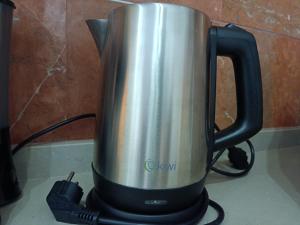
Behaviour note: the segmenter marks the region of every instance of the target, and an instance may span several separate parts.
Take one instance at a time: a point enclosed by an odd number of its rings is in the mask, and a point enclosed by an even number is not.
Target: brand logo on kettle
[[[144,170],[150,173],[154,172],[155,171],[169,172],[176,171],[176,163],[164,162],[155,161],[150,159],[144,162]]]

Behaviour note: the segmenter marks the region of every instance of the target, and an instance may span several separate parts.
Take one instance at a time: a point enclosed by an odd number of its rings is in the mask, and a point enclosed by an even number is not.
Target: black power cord
[[[137,224],[142,225],[154,225],[152,224],[145,224],[128,222],[107,218],[101,217],[99,213],[92,212],[79,204],[83,194],[82,189],[78,184],[70,181],[75,174],[73,172],[67,180],[56,182],[47,197],[47,201],[57,221],[76,224],[81,223],[81,224],[100,225],[104,224],[117,225],[133,225]],[[238,177],[246,175],[250,171],[253,166],[255,158],[255,153],[254,148],[251,142],[247,139],[247,143],[250,149],[250,163],[247,162],[247,153],[240,148],[234,146],[227,149],[229,152],[228,157],[234,168],[242,171],[240,172],[234,173],[217,169],[214,165],[222,155],[226,149],[220,150],[214,157],[210,165],[211,170],[222,175],[233,177]],[[76,116],[60,122],[35,133],[16,146],[13,150],[13,155],[22,149],[26,145],[38,138],[59,128],[79,120],[90,118],[95,118],[95,114],[84,114],[82,115]],[[221,206],[212,200],[209,200],[209,205],[215,209],[218,213],[217,219],[205,225],[217,225],[221,224],[224,218],[224,212]],[[219,127],[215,125],[216,130],[219,131]]]
[[[248,164],[248,159],[247,154],[244,150],[235,146],[228,148],[227,149],[229,151],[228,156],[229,160],[231,163],[233,168],[237,170],[240,170],[240,172],[231,172],[222,170],[215,167],[214,166],[214,165],[223,154],[226,150],[226,149],[223,149],[219,151],[218,152],[214,157],[210,165],[210,169],[215,172],[222,175],[230,177],[238,177],[245,176],[252,168],[254,164],[255,158],[255,151],[252,143],[248,140],[246,140],[247,145],[249,146],[250,152],[250,161]],[[216,131],[220,131],[220,128],[215,123],[215,127]]]
[[[73,122],[84,119],[91,118],[95,118],[96,116],[97,115],[91,113],[89,114],[84,114],[76,116],[69,118],[51,126],[44,129],[33,134],[20,143],[12,150],[12,154],[14,155],[19,151],[25,146],[30,143],[34,140],[57,129],[61,127],[65,126]]]

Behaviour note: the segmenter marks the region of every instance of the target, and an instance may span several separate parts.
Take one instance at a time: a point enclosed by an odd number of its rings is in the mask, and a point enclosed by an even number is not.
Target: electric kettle
[[[13,10],[15,7],[12,1],[4,0],[0,0],[0,206],[10,203],[18,198],[20,194],[20,190],[17,179],[16,174],[15,168],[13,164],[12,156],[10,146],[9,116],[8,110],[8,106],[9,66],[9,55],[11,30]]]
[[[246,140],[258,132],[262,126],[262,91],[259,59],[255,39],[252,34],[231,24],[224,27],[213,27],[209,18],[204,13],[188,7],[178,5],[158,3],[130,4],[113,10],[107,19],[95,19],[86,21],[98,47],[105,77],[97,115],[97,128],[96,147],[92,166],[93,170],[95,187],[93,195],[121,210],[151,214],[168,213],[182,210],[193,204],[203,191],[205,179],[210,167],[210,161],[214,151],[231,146]],[[237,97],[237,118],[233,125],[217,133],[214,132],[215,112],[217,55],[231,57],[234,66]]]

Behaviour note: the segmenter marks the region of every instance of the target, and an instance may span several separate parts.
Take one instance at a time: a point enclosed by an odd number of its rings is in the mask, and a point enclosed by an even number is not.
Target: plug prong
[[[70,173],[67,178],[67,181],[70,182],[74,176],[75,174],[75,172],[74,171],[70,172]]]

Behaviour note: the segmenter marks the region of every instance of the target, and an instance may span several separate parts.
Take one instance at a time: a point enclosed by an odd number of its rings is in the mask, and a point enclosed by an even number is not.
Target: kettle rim
[[[210,21],[210,17],[204,12],[200,10],[193,8],[189,6],[184,5],[175,3],[169,3],[151,2],[146,2],[144,3],[139,3],[125,4],[121,6],[115,8],[110,11],[107,18],[109,19],[115,14],[121,11],[131,8],[140,6],[144,6],[149,5],[149,6],[158,5],[166,6],[179,7],[196,12],[196,13],[200,14]],[[96,20],[106,19],[104,18],[94,18],[92,19],[87,19],[86,22]]]

